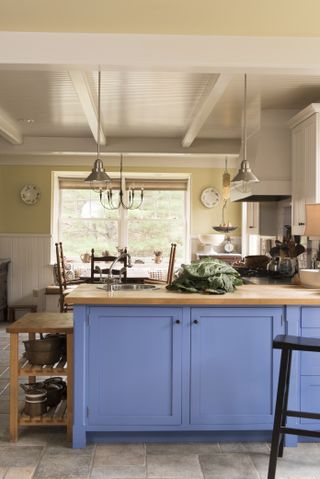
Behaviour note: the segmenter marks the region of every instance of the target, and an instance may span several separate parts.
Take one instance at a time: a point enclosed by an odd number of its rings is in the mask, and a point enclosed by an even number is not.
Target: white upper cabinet
[[[319,125],[320,104],[312,104],[293,117],[290,121],[290,125],[292,129],[292,233],[298,235],[303,235],[305,228],[305,205],[309,203],[318,203],[320,198],[320,173],[319,169],[320,165],[320,123]]]

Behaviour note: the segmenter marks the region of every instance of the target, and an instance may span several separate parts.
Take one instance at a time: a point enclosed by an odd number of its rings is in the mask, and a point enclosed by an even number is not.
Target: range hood
[[[247,193],[239,192],[234,185],[231,190],[231,201],[241,202],[255,202],[278,201],[284,200],[291,197],[291,131],[287,121],[294,116],[296,110],[267,110],[261,112],[261,121],[260,128],[251,134],[247,142],[247,156],[253,172],[261,182],[253,184],[251,191]]]
[[[290,195],[267,195],[251,194],[253,195],[243,197],[238,199],[235,199],[232,201],[237,202],[276,202],[288,199],[292,198],[291,197]]]

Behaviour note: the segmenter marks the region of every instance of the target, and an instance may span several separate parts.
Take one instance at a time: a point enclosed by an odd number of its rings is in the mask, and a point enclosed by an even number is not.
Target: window
[[[53,236],[63,242],[64,252],[68,258],[77,261],[82,253],[89,252],[93,247],[98,254],[107,250],[112,254],[116,254],[116,248],[127,246],[128,250],[135,260],[140,260],[146,263],[154,258],[154,251],[163,251],[164,257],[168,257],[171,242],[177,243],[177,262],[188,261],[189,253],[189,180],[187,175],[154,175],[147,174],[138,176],[126,175],[123,186],[139,188],[144,187],[144,201],[142,207],[136,210],[106,210],[100,203],[98,194],[91,190],[83,180],[84,174],[74,173],[70,176],[64,172],[54,172],[55,192],[53,227],[57,233]],[[116,204],[119,188],[119,182],[112,180],[112,185]]]

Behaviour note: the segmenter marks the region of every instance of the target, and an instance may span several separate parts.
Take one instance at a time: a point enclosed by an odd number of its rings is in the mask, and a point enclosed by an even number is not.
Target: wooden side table
[[[73,396],[73,313],[54,313],[42,312],[40,313],[28,313],[7,327],[7,331],[10,335],[10,441],[17,441],[18,437],[18,429],[19,425],[42,426],[66,425],[68,441],[72,439],[72,418]],[[35,382],[37,376],[60,376],[66,376],[67,380],[67,397],[66,401],[61,401],[58,406],[49,409],[47,413],[42,416],[36,417],[31,417],[18,410],[18,399],[19,377],[28,377],[29,382]],[[28,333],[30,339],[34,339],[37,333],[62,333],[66,334],[67,340],[67,353],[66,357],[62,357],[59,363],[42,366],[31,364],[23,354],[19,355],[19,333]]]

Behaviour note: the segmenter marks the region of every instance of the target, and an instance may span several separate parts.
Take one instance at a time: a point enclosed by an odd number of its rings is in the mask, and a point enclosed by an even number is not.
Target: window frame
[[[157,179],[168,180],[187,180],[187,188],[185,192],[185,203],[184,205],[186,217],[186,221],[184,233],[185,237],[185,256],[184,261],[189,262],[191,258],[191,173],[171,173],[129,172],[123,173],[122,186],[124,190],[126,180],[133,180],[138,178],[153,179],[156,175]],[[59,218],[61,213],[61,191],[59,187],[59,177],[70,178],[83,179],[87,176],[87,172],[81,171],[52,171],[51,178],[51,237],[52,241],[51,246],[51,264],[56,263],[54,243],[60,241],[61,235]],[[120,208],[119,215],[119,228],[118,232],[119,246],[124,248],[128,243],[128,217],[127,210]],[[115,179],[119,177],[119,172],[108,172],[110,177]]]

